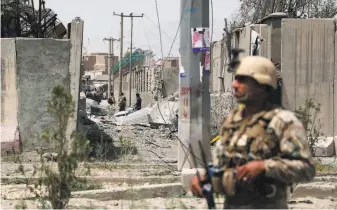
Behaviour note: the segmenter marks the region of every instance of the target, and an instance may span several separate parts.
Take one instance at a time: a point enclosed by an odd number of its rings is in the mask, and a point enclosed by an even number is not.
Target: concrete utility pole
[[[117,14],[114,12],[113,11],[113,15],[119,16],[121,17],[120,28],[120,50],[119,67],[119,86],[118,95],[118,99],[119,101],[120,94],[122,91],[122,66],[123,50],[123,13],[119,14]]]
[[[181,58],[179,90],[179,131],[178,135],[183,144],[179,144],[178,149],[178,166],[180,170],[182,167],[182,183],[186,188],[190,188],[190,177],[196,174],[196,169],[204,168],[202,160],[201,151],[199,147],[199,141],[201,141],[202,148],[206,157],[208,163],[211,159],[210,146],[210,104],[209,81],[209,75],[204,70],[201,76],[200,73],[200,61],[205,53],[201,52],[194,53],[192,50],[192,46],[191,29],[200,27],[209,28],[209,0],[181,0],[181,5],[180,14],[182,15],[182,19],[180,29],[180,54]],[[192,147],[195,157],[192,156],[189,151],[188,147]],[[197,159],[197,165],[194,165],[193,158]],[[187,163],[185,160],[188,154]]]
[[[109,77],[108,82],[108,97],[110,97],[111,91],[111,77],[112,73],[111,68],[112,62],[111,62],[114,57],[114,47],[113,42],[115,41],[119,41],[119,39],[115,39],[111,37],[109,38],[104,38],[103,41],[109,41],[109,47],[108,64],[108,73]],[[112,87],[114,87],[114,80],[113,78],[113,83]]]
[[[81,73],[82,61],[82,57],[83,35],[84,21],[77,16],[71,23],[71,30],[67,32],[70,34],[70,44],[71,42],[70,56],[69,71],[71,76],[70,87],[70,92],[75,102],[74,110],[76,110],[73,116],[68,119],[68,124],[67,128],[66,133],[67,138],[70,139],[72,132],[78,128],[78,123],[77,118],[79,110],[78,108],[80,95]],[[71,149],[72,141],[69,140],[68,149]]]
[[[131,61],[132,56],[132,52],[133,48],[132,49],[133,41],[133,18],[136,17],[143,17],[143,14],[139,16],[133,15],[133,13],[131,13],[130,16],[126,16],[131,18],[131,33],[130,37],[131,35],[130,51],[130,65],[129,82],[129,106],[132,106],[131,101],[131,91],[132,85],[131,87],[132,81],[132,59]]]
[[[143,14],[139,16],[133,15],[133,13],[132,13],[129,15],[124,15],[123,13],[119,14],[117,14],[114,12],[113,14],[121,17],[121,33],[120,50],[120,57],[119,74],[119,95],[122,91],[122,68],[121,63],[123,56],[123,18],[126,17],[130,17],[131,19],[131,35],[130,60],[130,69],[129,86],[129,103],[131,107],[131,80],[132,64],[131,60],[132,48],[133,22],[133,18],[136,17],[143,17]]]

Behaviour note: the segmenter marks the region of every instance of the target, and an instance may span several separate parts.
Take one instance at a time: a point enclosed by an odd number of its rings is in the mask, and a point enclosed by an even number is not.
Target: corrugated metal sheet
[[[333,20],[321,19],[282,19],[282,41],[281,46],[282,68],[282,76],[286,92],[283,93],[283,99],[289,102],[290,108],[294,110],[305,103],[306,99],[312,98],[317,102],[321,103],[321,111],[318,117],[321,121],[322,125],[322,131],[325,135],[332,136],[334,133],[334,116],[336,116],[336,106],[333,100],[336,95],[334,88],[334,79],[336,71],[335,57],[335,25]]]

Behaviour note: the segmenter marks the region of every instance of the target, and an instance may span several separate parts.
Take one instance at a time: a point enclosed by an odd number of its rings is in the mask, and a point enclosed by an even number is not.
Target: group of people
[[[102,99],[102,92],[100,91],[96,88],[95,87],[92,91],[86,90],[84,91],[86,96],[86,98],[87,98],[91,99],[95,101],[96,101],[99,105]]]
[[[119,108],[119,111],[124,111],[126,110],[127,102],[126,97],[125,97],[123,92],[121,92],[119,96],[118,104]],[[136,93],[136,102],[134,106],[133,107],[135,111],[137,111],[141,109],[142,100],[139,93]],[[111,106],[115,105],[116,102],[114,97],[114,93],[112,91],[108,100],[108,102]]]

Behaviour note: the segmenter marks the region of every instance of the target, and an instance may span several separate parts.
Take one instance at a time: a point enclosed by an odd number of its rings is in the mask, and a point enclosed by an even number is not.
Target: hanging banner
[[[184,78],[186,75],[185,76],[185,71],[181,61],[181,56],[179,56],[179,70],[180,78]]]
[[[211,68],[210,53],[208,50],[205,54],[205,59],[204,70],[206,71],[210,71]]]
[[[205,52],[209,51],[210,46],[210,42],[209,38],[210,36],[209,32],[209,28],[197,27],[199,28],[193,28],[191,29],[192,45],[192,51],[195,52]]]

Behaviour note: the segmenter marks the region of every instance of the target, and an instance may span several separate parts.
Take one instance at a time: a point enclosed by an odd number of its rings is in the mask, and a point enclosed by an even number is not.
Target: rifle
[[[204,162],[206,176],[204,180],[201,180],[200,174],[198,170],[196,172],[199,182],[202,188],[203,195],[206,199],[208,207],[208,209],[216,209],[213,194],[213,188],[210,175],[209,170],[212,166],[211,164],[207,164],[206,158],[203,150],[201,146],[201,142],[199,140],[199,146],[201,153],[203,164]],[[197,163],[195,157],[191,144],[190,142],[190,147],[191,155],[192,155],[195,167],[197,167]]]
[[[198,144],[201,152],[202,160],[204,164],[205,168],[205,174],[206,176],[204,180],[201,180],[200,174],[198,170],[197,170],[196,174],[198,178],[200,184],[202,188],[203,195],[206,199],[208,207],[208,209],[214,209],[216,208],[214,199],[213,194],[213,188],[211,178],[211,176],[215,175],[222,174],[223,171],[213,167],[212,163],[207,163],[206,159],[205,154],[201,145],[201,143],[199,140]],[[233,70],[237,67],[240,62],[238,58],[240,53],[245,51],[241,49],[234,49],[232,50],[233,58],[229,65],[231,70]],[[197,165],[194,153],[192,147],[190,142],[190,151],[193,158],[194,164],[196,168],[198,166]]]

